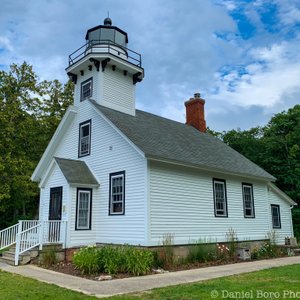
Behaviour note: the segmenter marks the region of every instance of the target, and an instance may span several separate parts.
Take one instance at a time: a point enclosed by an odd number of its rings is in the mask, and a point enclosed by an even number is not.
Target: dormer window
[[[83,101],[92,97],[92,87],[93,79],[92,77],[90,78],[85,81],[81,83],[81,101]]]
[[[85,122],[79,124],[79,143],[78,156],[81,157],[86,156],[90,154],[91,146],[91,120],[89,120]]]

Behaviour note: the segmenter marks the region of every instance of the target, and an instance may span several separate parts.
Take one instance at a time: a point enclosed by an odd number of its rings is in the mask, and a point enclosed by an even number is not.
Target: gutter
[[[175,160],[165,159],[151,155],[147,155],[145,156],[148,160],[155,161],[165,163],[192,168],[199,170],[207,171],[210,172],[214,172],[223,174],[228,175],[241,177],[253,179],[260,180],[264,181],[268,183],[271,181],[275,181],[277,179],[274,177],[266,177],[251,175],[252,174],[239,173],[222,169],[207,166],[201,165],[191,164],[178,161]]]

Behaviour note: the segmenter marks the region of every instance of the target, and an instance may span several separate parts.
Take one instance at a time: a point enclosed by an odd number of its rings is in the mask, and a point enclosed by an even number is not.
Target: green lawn
[[[43,283],[32,279],[9,273],[0,270],[0,300],[41,300],[45,299],[58,300],[69,300],[74,299],[78,300],[85,299],[99,299],[94,297],[90,297],[83,294],[58,287],[54,285]]]
[[[241,275],[230,276],[198,283],[181,285],[165,288],[152,290],[151,292],[146,292],[142,294],[112,297],[108,299],[120,299],[124,300],[135,299],[151,300],[164,299],[176,300],[205,299],[246,299],[249,295],[248,299],[291,299],[293,295],[291,294],[284,294],[285,291],[298,292],[298,299],[300,299],[300,265],[293,265],[285,267],[275,268],[267,270]],[[240,294],[229,294],[229,292],[240,292]],[[250,294],[245,294],[245,292],[250,292]],[[242,291],[244,291],[244,298],[242,292]],[[262,292],[266,292],[263,296]],[[272,292],[277,294],[272,294]]]
[[[134,294],[122,296],[117,296],[105,299],[117,299],[124,300],[135,299],[145,300],[168,299],[172,300],[209,299],[293,299],[300,298],[300,264],[284,267],[274,268],[267,270],[251,273],[221,278],[198,283],[181,285]],[[0,271],[0,300],[28,299],[32,300],[41,299],[96,299],[79,293],[70,291],[51,285],[43,283],[30,279]]]

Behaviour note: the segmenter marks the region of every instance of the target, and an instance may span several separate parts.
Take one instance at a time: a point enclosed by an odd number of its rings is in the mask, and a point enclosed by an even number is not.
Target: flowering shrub
[[[219,244],[217,243],[216,245],[217,259],[226,259],[230,256],[229,255],[230,250],[227,245],[223,244]]]
[[[263,245],[259,246],[255,246],[251,251],[251,259],[259,259],[276,257],[282,255],[282,253],[279,248],[275,245],[268,241],[269,242],[265,242]]]

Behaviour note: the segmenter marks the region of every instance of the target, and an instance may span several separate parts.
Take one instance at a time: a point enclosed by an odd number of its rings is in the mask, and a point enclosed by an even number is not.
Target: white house
[[[111,24],[111,20],[106,18],[104,24],[87,30],[86,44],[70,56],[67,72],[75,85],[74,106],[69,107],[34,172],[31,180],[38,182],[41,190],[40,201],[39,224],[57,224],[51,239],[61,239],[67,248],[98,243],[130,244],[148,246],[159,245],[166,234],[173,234],[175,244],[189,244],[201,239],[224,242],[226,234],[232,227],[240,241],[265,239],[269,231],[276,230],[279,242],[283,243],[286,236],[293,236],[291,208],[296,203],[274,185],[274,177],[215,137],[207,133],[204,115],[204,100],[197,94],[185,103],[187,119],[186,125],[135,109],[135,85],[145,77],[140,55],[127,48],[128,37],[125,32]],[[51,236],[49,228],[47,235]]]

